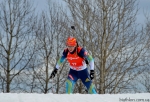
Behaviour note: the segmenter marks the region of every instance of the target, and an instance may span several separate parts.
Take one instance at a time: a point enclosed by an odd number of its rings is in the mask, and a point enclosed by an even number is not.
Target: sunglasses
[[[69,48],[74,48],[76,46],[66,46]]]

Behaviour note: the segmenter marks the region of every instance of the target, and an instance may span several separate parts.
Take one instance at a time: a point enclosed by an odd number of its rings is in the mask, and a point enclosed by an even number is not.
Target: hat
[[[69,46],[76,46],[77,42],[76,44],[76,38],[72,37],[68,37],[67,42],[66,40],[66,45]]]

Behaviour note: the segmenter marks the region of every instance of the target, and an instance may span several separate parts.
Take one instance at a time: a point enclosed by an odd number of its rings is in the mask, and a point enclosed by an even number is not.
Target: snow
[[[53,93],[46,94],[30,93],[0,93],[0,102],[150,102],[150,93],[145,93],[129,94],[51,94]]]

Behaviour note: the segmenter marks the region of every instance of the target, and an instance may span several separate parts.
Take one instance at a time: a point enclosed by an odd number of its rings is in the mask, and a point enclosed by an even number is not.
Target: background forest
[[[150,93],[150,17],[147,13],[143,13],[146,20],[144,25],[136,23],[137,16],[139,9],[137,0],[63,0],[66,4],[66,8],[63,6],[50,0],[47,1],[47,10],[40,13],[35,12],[36,8],[33,6],[34,2],[30,0],[0,0],[0,92],[9,93],[9,92],[40,93],[59,93],[57,94],[65,93],[65,82],[69,68],[67,61],[61,67],[57,75],[54,79],[50,79],[50,75],[65,46],[66,48],[65,42],[68,36],[75,36],[81,46],[88,50],[95,60],[95,78],[93,81],[99,94],[133,93],[139,93],[146,92]],[[74,93],[86,94],[85,88],[79,80],[75,87]],[[75,25],[76,30],[72,30],[69,26]]]

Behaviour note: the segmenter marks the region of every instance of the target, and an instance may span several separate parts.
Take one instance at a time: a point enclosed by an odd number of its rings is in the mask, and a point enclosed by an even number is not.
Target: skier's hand
[[[94,70],[90,70],[90,76],[91,80],[94,79]]]
[[[50,79],[55,77],[55,73],[56,74],[58,69],[54,68],[54,69],[51,74]]]

